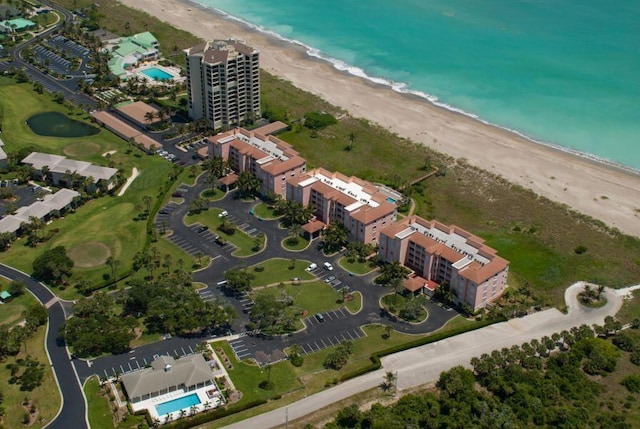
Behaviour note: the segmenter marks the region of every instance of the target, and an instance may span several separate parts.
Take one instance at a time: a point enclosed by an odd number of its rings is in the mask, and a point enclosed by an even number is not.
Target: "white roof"
[[[80,197],[80,193],[76,191],[64,188],[53,194],[49,194],[44,197],[44,204],[50,207],[54,210],[61,210],[71,204],[74,199]]]
[[[359,204],[355,205],[353,204],[346,208],[349,211],[360,207],[365,204],[371,207],[378,207],[380,204],[372,199],[373,195],[364,190],[364,189],[360,184],[353,182],[346,182],[336,177],[328,177],[316,170],[312,175],[323,183],[356,200]]]
[[[22,163],[31,164],[35,168],[39,170],[43,168],[41,167],[54,165],[65,158],[65,157],[57,155],[43,153],[37,152],[33,152],[22,160]]]
[[[104,167],[91,164],[87,167],[81,172],[79,172],[82,176],[87,177],[92,177],[96,180],[106,180],[111,178],[117,173],[117,169],[108,167]]]
[[[28,206],[19,207],[16,211],[16,216],[22,218],[25,222],[29,222],[29,218],[33,216],[39,218],[37,219],[42,219],[52,211],[52,208],[48,205],[41,202],[36,202]]]
[[[70,159],[63,156],[49,154],[37,152],[33,152],[22,160],[23,163],[32,165],[35,169],[40,170],[46,166],[52,172],[60,174],[64,174],[68,171],[75,173],[83,177],[93,177],[95,181],[102,180],[107,180],[111,178],[117,173],[117,169],[113,168],[105,167],[94,165],[88,162]]]
[[[8,215],[0,220],[0,233],[7,233],[5,232],[13,233],[17,231],[25,220],[24,219],[14,215]]]

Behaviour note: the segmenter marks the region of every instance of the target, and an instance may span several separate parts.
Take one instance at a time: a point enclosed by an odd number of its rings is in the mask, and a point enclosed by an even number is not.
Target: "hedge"
[[[267,403],[267,400],[256,400],[239,406],[213,410],[209,412],[201,413],[189,418],[184,418],[163,426],[169,429],[185,429],[190,428],[218,419]]]

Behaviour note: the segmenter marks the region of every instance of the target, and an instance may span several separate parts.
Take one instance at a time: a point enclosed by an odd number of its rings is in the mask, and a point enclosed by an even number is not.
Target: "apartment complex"
[[[189,114],[194,120],[205,119],[214,129],[227,128],[239,125],[246,120],[251,120],[260,116],[259,52],[253,48],[234,40],[217,40],[212,42],[204,42],[185,50],[186,60],[186,70]]]
[[[242,128],[237,128],[230,131],[209,138],[210,146],[209,154],[226,160],[230,168],[239,173],[247,171],[258,177],[262,182],[262,194],[273,193],[286,197],[286,184],[288,179],[299,177],[306,172],[306,160],[300,156],[289,144],[273,136],[261,134],[259,129],[254,131],[248,131]]]
[[[391,198],[379,187],[371,183],[353,176],[349,177],[337,172],[332,172],[319,168],[310,171],[300,177],[288,179],[286,195],[287,199],[292,200],[313,208],[316,219],[314,223],[314,229],[336,222],[342,223],[349,232],[349,240],[367,243],[377,243],[380,230],[393,223],[396,219],[397,213],[395,201]]]
[[[414,271],[414,275],[408,283],[429,289],[447,282],[454,293],[458,304],[467,304],[475,311],[498,299],[502,294],[506,286],[509,262],[497,256],[495,250],[485,245],[483,240],[456,226],[448,226],[434,220],[428,221],[416,216],[411,216],[387,227],[380,231],[379,254],[382,259],[389,262],[397,261]]]

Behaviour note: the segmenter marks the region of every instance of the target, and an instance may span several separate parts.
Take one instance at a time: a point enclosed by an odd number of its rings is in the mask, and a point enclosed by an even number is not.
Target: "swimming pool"
[[[156,67],[153,67],[142,70],[140,72],[156,81],[169,80],[173,79],[173,76],[163,70]]]
[[[178,411],[182,409],[189,408],[194,405],[199,405],[201,402],[198,397],[196,393],[190,395],[175,399],[159,404],[155,406],[157,412],[159,416],[161,416]]]

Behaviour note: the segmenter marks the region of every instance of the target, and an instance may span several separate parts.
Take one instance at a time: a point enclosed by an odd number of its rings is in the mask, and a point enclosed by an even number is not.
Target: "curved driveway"
[[[27,288],[42,304],[47,306],[49,318],[46,339],[46,348],[61,395],[62,403],[58,414],[46,427],[51,429],[88,428],[86,421],[86,404],[82,389],[66,348],[59,340],[58,331],[66,319],[62,304],[49,289],[29,276],[4,264],[0,264],[0,276],[23,282]]]

